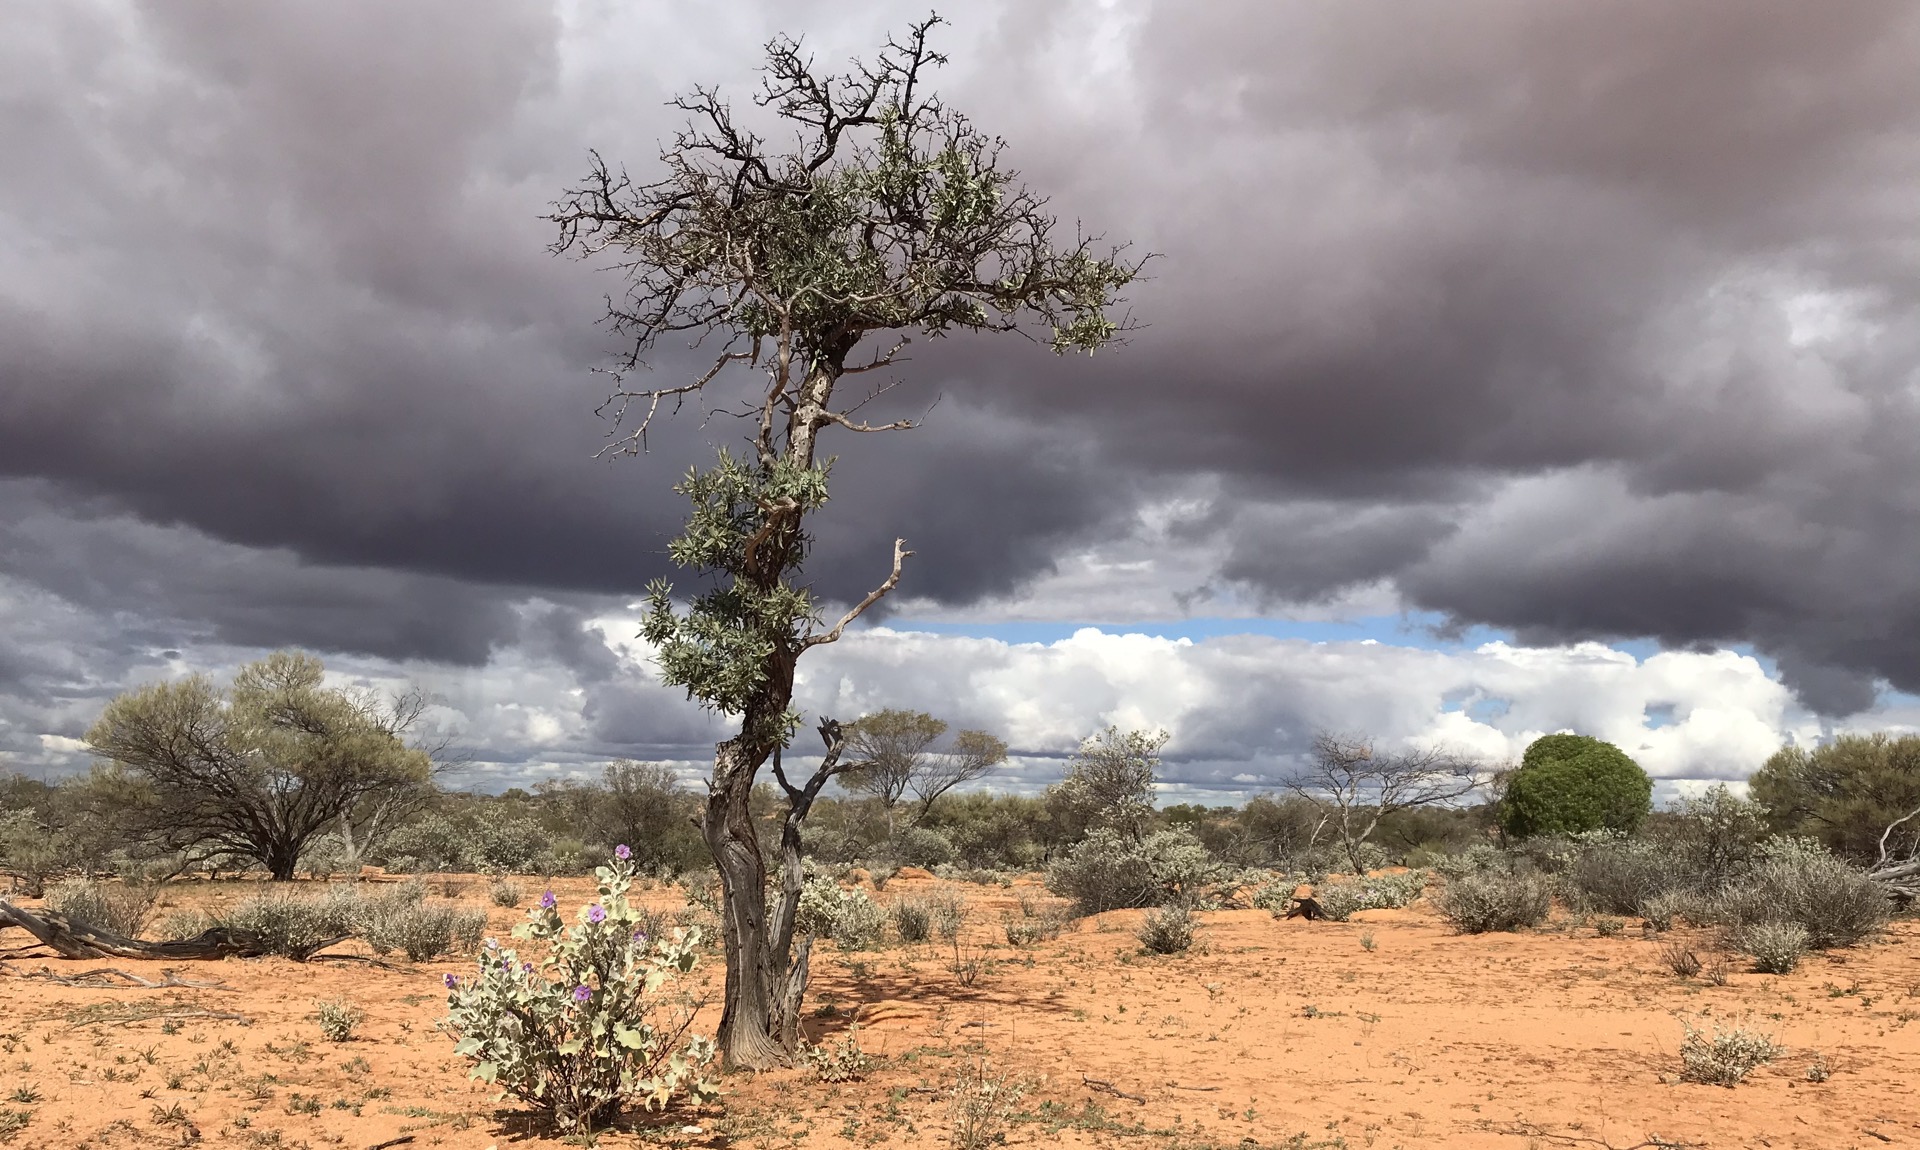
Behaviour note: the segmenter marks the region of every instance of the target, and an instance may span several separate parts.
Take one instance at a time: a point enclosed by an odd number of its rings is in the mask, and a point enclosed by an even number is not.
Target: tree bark
[[[721,881],[721,929],[726,968],[723,1008],[717,1039],[725,1068],[762,1069],[789,1064],[787,1051],[773,1035],[772,973],[769,960],[770,940],[765,904],[766,872],[749,805],[754,776],[765,754],[756,755],[751,745],[752,723],[744,733],[717,748],[715,771],[702,830]]]
[[[174,960],[213,960],[228,957],[259,957],[269,952],[262,941],[249,933],[216,927],[188,940],[156,943],[127,938],[51,912],[30,913],[0,899],[0,927],[11,926],[23,929],[64,958],[84,960],[106,958]],[[343,936],[324,941],[295,958],[301,961],[347,937]]]

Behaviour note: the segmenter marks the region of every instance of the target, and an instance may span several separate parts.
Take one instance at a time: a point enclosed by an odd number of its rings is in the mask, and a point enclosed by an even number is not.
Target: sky
[[[1281,783],[1318,729],[1511,759],[1537,734],[1569,728],[1619,742],[1674,794],[1746,776],[1785,741],[1920,723],[1920,72],[1920,6],[1898,2],[1366,0],[1338,3],[975,0],[938,32],[940,92],[984,128],[1061,216],[1156,257],[1128,300],[1142,326],[1123,347],[1069,359],[1017,338],[916,344],[886,399],[921,428],[842,440],[810,574],[826,599],[854,599],[883,575],[896,534],[916,551],[894,599],[802,668],[798,702],[815,716],[907,705],[1005,736],[1016,752],[999,786],[1044,786],[1081,738],[1109,724],[1169,729],[1165,798],[1226,803]],[[825,66],[870,53],[924,10],[907,4],[291,0],[276,5],[0,0],[0,665],[0,767],[50,777],[86,767],[84,732],[113,694],[158,678],[232,669],[280,646],[319,652],[342,683],[425,686],[464,760],[460,785],[500,789],[639,757],[698,771],[725,726],[656,681],[633,598],[660,575],[682,508],[668,488],[739,429],[691,408],[659,428],[645,457],[605,459],[604,367],[620,347],[597,322],[617,273],[550,253],[549,204],[586,171],[590,148],[645,175],[680,119],[667,101],[699,83],[745,104],[769,37],[796,34]],[[683,378],[693,361],[668,347],[650,365],[659,380]]]

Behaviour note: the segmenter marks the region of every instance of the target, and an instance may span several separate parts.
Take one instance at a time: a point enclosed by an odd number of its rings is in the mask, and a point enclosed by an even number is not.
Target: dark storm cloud
[[[944,86],[1067,212],[1165,255],[1133,297],[1149,327],[1117,354],[1060,362],[1031,346],[955,341],[916,350],[902,411],[946,397],[919,432],[841,442],[835,501],[819,523],[818,586],[846,597],[877,579],[895,533],[917,549],[911,592],[955,603],[1014,591],[1067,545],[1118,533],[1153,492],[1216,475],[1220,496],[1187,537],[1219,548],[1222,576],[1285,603],[1387,581],[1415,604],[1536,636],[1651,635],[1673,644],[1747,640],[1776,655],[1786,678],[1823,710],[1853,710],[1876,675],[1920,689],[1914,400],[1920,165],[1920,8],[1892,3],[1473,3],[980,5],[958,14]],[[729,419],[686,412],[644,461],[596,462],[595,365],[612,347],[590,324],[612,280],[546,254],[541,212],[595,145],[641,169],[674,122],[660,101],[698,79],[744,92],[759,41],[780,27],[809,30],[825,58],[864,50],[918,10],[475,5],[0,5],[0,473],[49,484],[75,526],[13,547],[4,572],[154,632],[196,625],[227,643],[289,644],[472,663],[504,643],[536,649],[593,685],[616,681],[582,624],[596,597],[631,594],[658,573],[680,512],[666,481],[736,433]],[[176,550],[204,538],[233,549],[202,563]]]

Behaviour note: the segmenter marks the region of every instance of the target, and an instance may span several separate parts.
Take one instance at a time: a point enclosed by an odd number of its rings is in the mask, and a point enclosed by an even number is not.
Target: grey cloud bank
[[[1164,255],[1134,301],[1148,328],[1113,356],[1059,361],[1030,346],[958,341],[917,348],[887,412],[932,411],[920,432],[837,443],[836,498],[820,525],[819,586],[842,597],[869,585],[898,533],[919,552],[904,587],[920,609],[1075,617],[1067,595],[1129,617],[1172,616],[1207,594],[1282,613],[1365,600],[1506,628],[1540,651],[1588,638],[1647,636],[1677,650],[1744,642],[1773,657],[1806,708],[1843,716],[1872,706],[1878,682],[1920,691],[1919,339],[1908,320],[1920,303],[1920,11],[1910,4],[1656,3],[978,4],[956,12],[943,88],[993,132],[1063,212]],[[604,753],[692,754],[712,725],[648,682],[615,636],[585,630],[659,573],[681,510],[669,481],[735,435],[726,418],[685,411],[641,461],[598,461],[603,271],[546,256],[542,210],[596,147],[642,171],[675,121],[661,102],[698,80],[746,95],[761,40],[803,30],[824,59],[864,51],[921,10],[907,5],[283,4],[0,3],[0,616],[0,753],[48,765],[118,686],[185,667],[172,650],[230,665],[262,647],[308,645],[366,673],[429,676],[505,762],[587,762]],[[1206,706],[1169,707],[1214,784],[1294,745],[1216,730]],[[1204,674],[1195,680],[1273,728],[1342,721],[1364,678],[1286,709]],[[938,646],[886,673],[836,654],[849,688],[817,699],[844,710],[882,681],[906,690],[961,647]],[[1038,750],[1153,701],[1065,694]],[[1006,655],[1033,674],[1104,682],[1107,671],[1032,650]],[[1443,712],[1418,691],[1381,722],[1412,738]],[[1017,726],[1019,708],[956,684],[943,698]],[[1791,702],[1740,696],[1777,738],[1800,722]],[[1120,553],[1137,566],[1123,596],[1086,558]],[[1700,775],[1738,774],[1697,740]],[[1253,647],[1263,660],[1308,660],[1292,647]]]

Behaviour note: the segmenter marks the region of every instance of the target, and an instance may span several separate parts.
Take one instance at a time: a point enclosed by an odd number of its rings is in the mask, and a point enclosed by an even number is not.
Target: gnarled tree
[[[811,540],[804,524],[828,499],[828,463],[817,450],[823,430],[870,432],[909,428],[913,420],[868,423],[857,414],[868,397],[841,394],[847,376],[888,369],[912,336],[1043,330],[1055,352],[1090,351],[1114,341],[1126,326],[1118,292],[1138,274],[1141,262],[1080,233],[1064,239],[1045,203],[1001,163],[1001,146],[928,90],[929,73],[945,59],[927,47],[932,17],[843,75],[822,73],[794,40],[774,39],[756,101],[794,135],[782,151],[745,126],[715,90],[701,87],[676,102],[691,121],[662,152],[662,177],[639,183],[595,154],[587,179],[556,203],[557,253],[613,256],[627,289],[609,304],[609,323],[631,341],[617,367],[609,411],[623,420],[616,447],[638,452],[661,408],[703,394],[731,368],[763,373],[739,412],[750,430],[750,450],[689,474],[677,489],[694,503],[687,529],[670,547],[674,562],[710,577],[713,585],[681,611],[666,584],[654,584],[645,628],[665,680],[711,708],[740,718],[739,733],[718,744],[702,826],[721,878],[727,977],[719,1042],[730,1066],[761,1067],[789,1061],[774,1008],[775,972],[788,964],[767,927],[766,868],[747,806],[756,775],[801,721],[790,705],[797,660],[805,651],[828,643],[897,584],[909,550],[897,539],[886,578],[829,627],[799,577]],[[681,382],[642,388],[632,380],[664,340],[707,348],[711,356]]]
[[[1418,748],[1400,752],[1379,752],[1370,737],[1320,732],[1314,734],[1310,765],[1284,783],[1288,791],[1327,810],[1355,873],[1365,874],[1366,867],[1361,848],[1369,840],[1385,816],[1418,807],[1455,802],[1474,792],[1480,786],[1476,761],[1441,747]]]
[[[172,849],[204,855],[228,854],[259,861],[277,881],[292,880],[300,854],[309,841],[364,805],[428,786],[432,767],[428,752],[405,745],[401,735],[422,711],[420,698],[410,695],[385,703],[363,692],[325,687],[321,662],[309,655],[280,652],[242,668],[224,692],[203,676],[148,686],[115,698],[87,735],[91,751],[113,767],[133,829]]]

